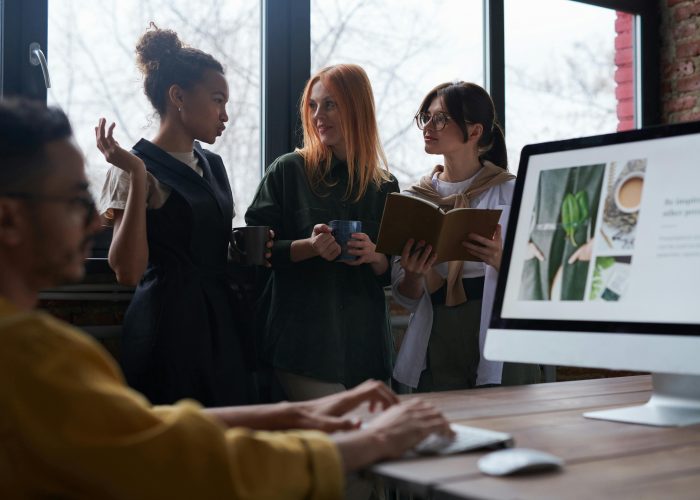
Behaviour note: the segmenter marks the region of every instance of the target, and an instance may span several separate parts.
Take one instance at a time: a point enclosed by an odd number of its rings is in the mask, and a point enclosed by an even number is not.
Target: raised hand
[[[131,174],[145,172],[145,165],[142,160],[126,150],[122,148],[113,136],[113,132],[116,124],[112,123],[106,130],[106,118],[100,118],[98,124],[95,128],[96,140],[97,147],[109,163]]]

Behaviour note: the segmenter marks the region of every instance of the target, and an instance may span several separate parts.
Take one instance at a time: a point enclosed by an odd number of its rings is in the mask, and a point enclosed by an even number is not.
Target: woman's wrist
[[[254,405],[243,407],[236,407],[208,408],[203,411],[208,414],[215,417],[228,427],[247,427],[252,429],[273,431],[274,430],[284,430],[300,427],[303,407],[296,403],[284,402],[271,405]]]
[[[408,285],[406,286],[416,287],[422,285],[424,278],[424,274],[409,271],[405,271],[404,276],[402,281]]]
[[[378,253],[375,252],[374,256],[375,258],[369,263],[375,275],[381,275],[385,273],[389,267],[389,262],[387,258],[384,254]]]
[[[398,291],[400,294],[409,299],[417,299],[421,297],[423,293],[423,275],[418,273],[405,272],[404,275],[397,285]]]
[[[130,178],[130,183],[132,187],[145,188],[147,181],[147,175],[145,169],[133,169],[128,171]]]
[[[377,431],[373,429],[363,429],[347,433],[338,433],[331,436],[336,445],[341,456],[345,471],[354,471],[360,469],[378,461],[385,457],[389,454],[387,448],[387,440]]]
[[[315,248],[313,246],[310,238],[301,239],[292,241],[290,248],[290,260],[293,262],[299,262],[319,255]]]

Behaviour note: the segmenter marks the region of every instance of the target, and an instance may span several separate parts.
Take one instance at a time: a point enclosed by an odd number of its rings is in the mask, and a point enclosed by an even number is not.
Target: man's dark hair
[[[0,101],[0,192],[34,189],[40,184],[40,179],[47,164],[45,150],[46,143],[69,138],[73,135],[70,123],[64,112],[57,108],[47,107],[43,102],[15,98]]]

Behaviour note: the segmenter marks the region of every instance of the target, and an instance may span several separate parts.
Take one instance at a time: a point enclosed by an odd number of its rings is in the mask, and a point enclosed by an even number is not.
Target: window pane
[[[101,116],[117,123],[116,136],[123,146],[129,147],[141,137],[152,138],[157,130],[158,118],[143,92],[141,76],[136,67],[135,43],[153,20],[158,27],[173,29],[185,43],[210,53],[224,65],[230,89],[229,122],[223,136],[213,146],[203,145],[222,156],[227,168],[237,208],[236,223],[240,223],[260,178],[260,1],[209,0],[197,2],[196,8],[192,8],[192,2],[183,0],[131,0],[88,2],[73,0],[52,0],[49,4],[49,64],[53,87],[49,89],[48,102],[62,107],[72,119],[77,139],[87,158],[88,173],[94,193],[100,192],[108,166],[95,147],[94,127]]]
[[[506,116],[506,129],[511,171],[517,169],[521,149],[525,144],[613,132],[618,129],[618,123],[615,75],[616,71],[616,11],[569,0],[541,0],[525,2],[518,0],[505,0]],[[633,84],[630,80],[628,97],[631,104]],[[632,40],[628,38],[630,62],[631,67]]]
[[[442,158],[425,155],[422,136],[412,120],[423,97],[437,84],[458,79],[483,84],[482,0],[437,0],[429,2],[414,0],[371,0],[352,2],[342,2],[338,0],[311,0],[311,59],[312,73],[326,66],[341,63],[357,63],[367,71],[374,91],[380,132],[392,172],[405,187],[430,171]]]

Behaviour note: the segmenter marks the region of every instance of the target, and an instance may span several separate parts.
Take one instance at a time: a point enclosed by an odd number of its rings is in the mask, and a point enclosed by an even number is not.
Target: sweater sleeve
[[[391,285],[392,295],[395,301],[410,312],[415,314],[420,302],[421,297],[414,299],[405,296],[399,291],[398,286],[405,276],[405,272],[400,263],[400,257],[394,257],[391,263]],[[427,293],[424,289],[423,293]]]
[[[226,429],[216,420],[202,413],[197,403],[185,400],[173,406],[151,407],[144,397],[125,386],[117,368],[98,346],[70,328],[50,319],[24,322],[23,329],[42,334],[25,336],[35,342],[44,342],[44,348],[14,349],[14,356],[2,355],[3,361],[14,359],[1,370],[10,370],[14,390],[3,389],[4,406],[11,416],[15,433],[22,441],[21,451],[26,457],[15,457],[19,462],[38,464],[27,482],[51,479],[63,485],[73,485],[76,490],[61,490],[59,496],[79,496],[87,498],[122,498],[127,499],[173,498],[340,498],[342,490],[343,476],[339,452],[327,436],[319,432],[254,432],[243,428]],[[47,344],[46,338],[59,340]]]

